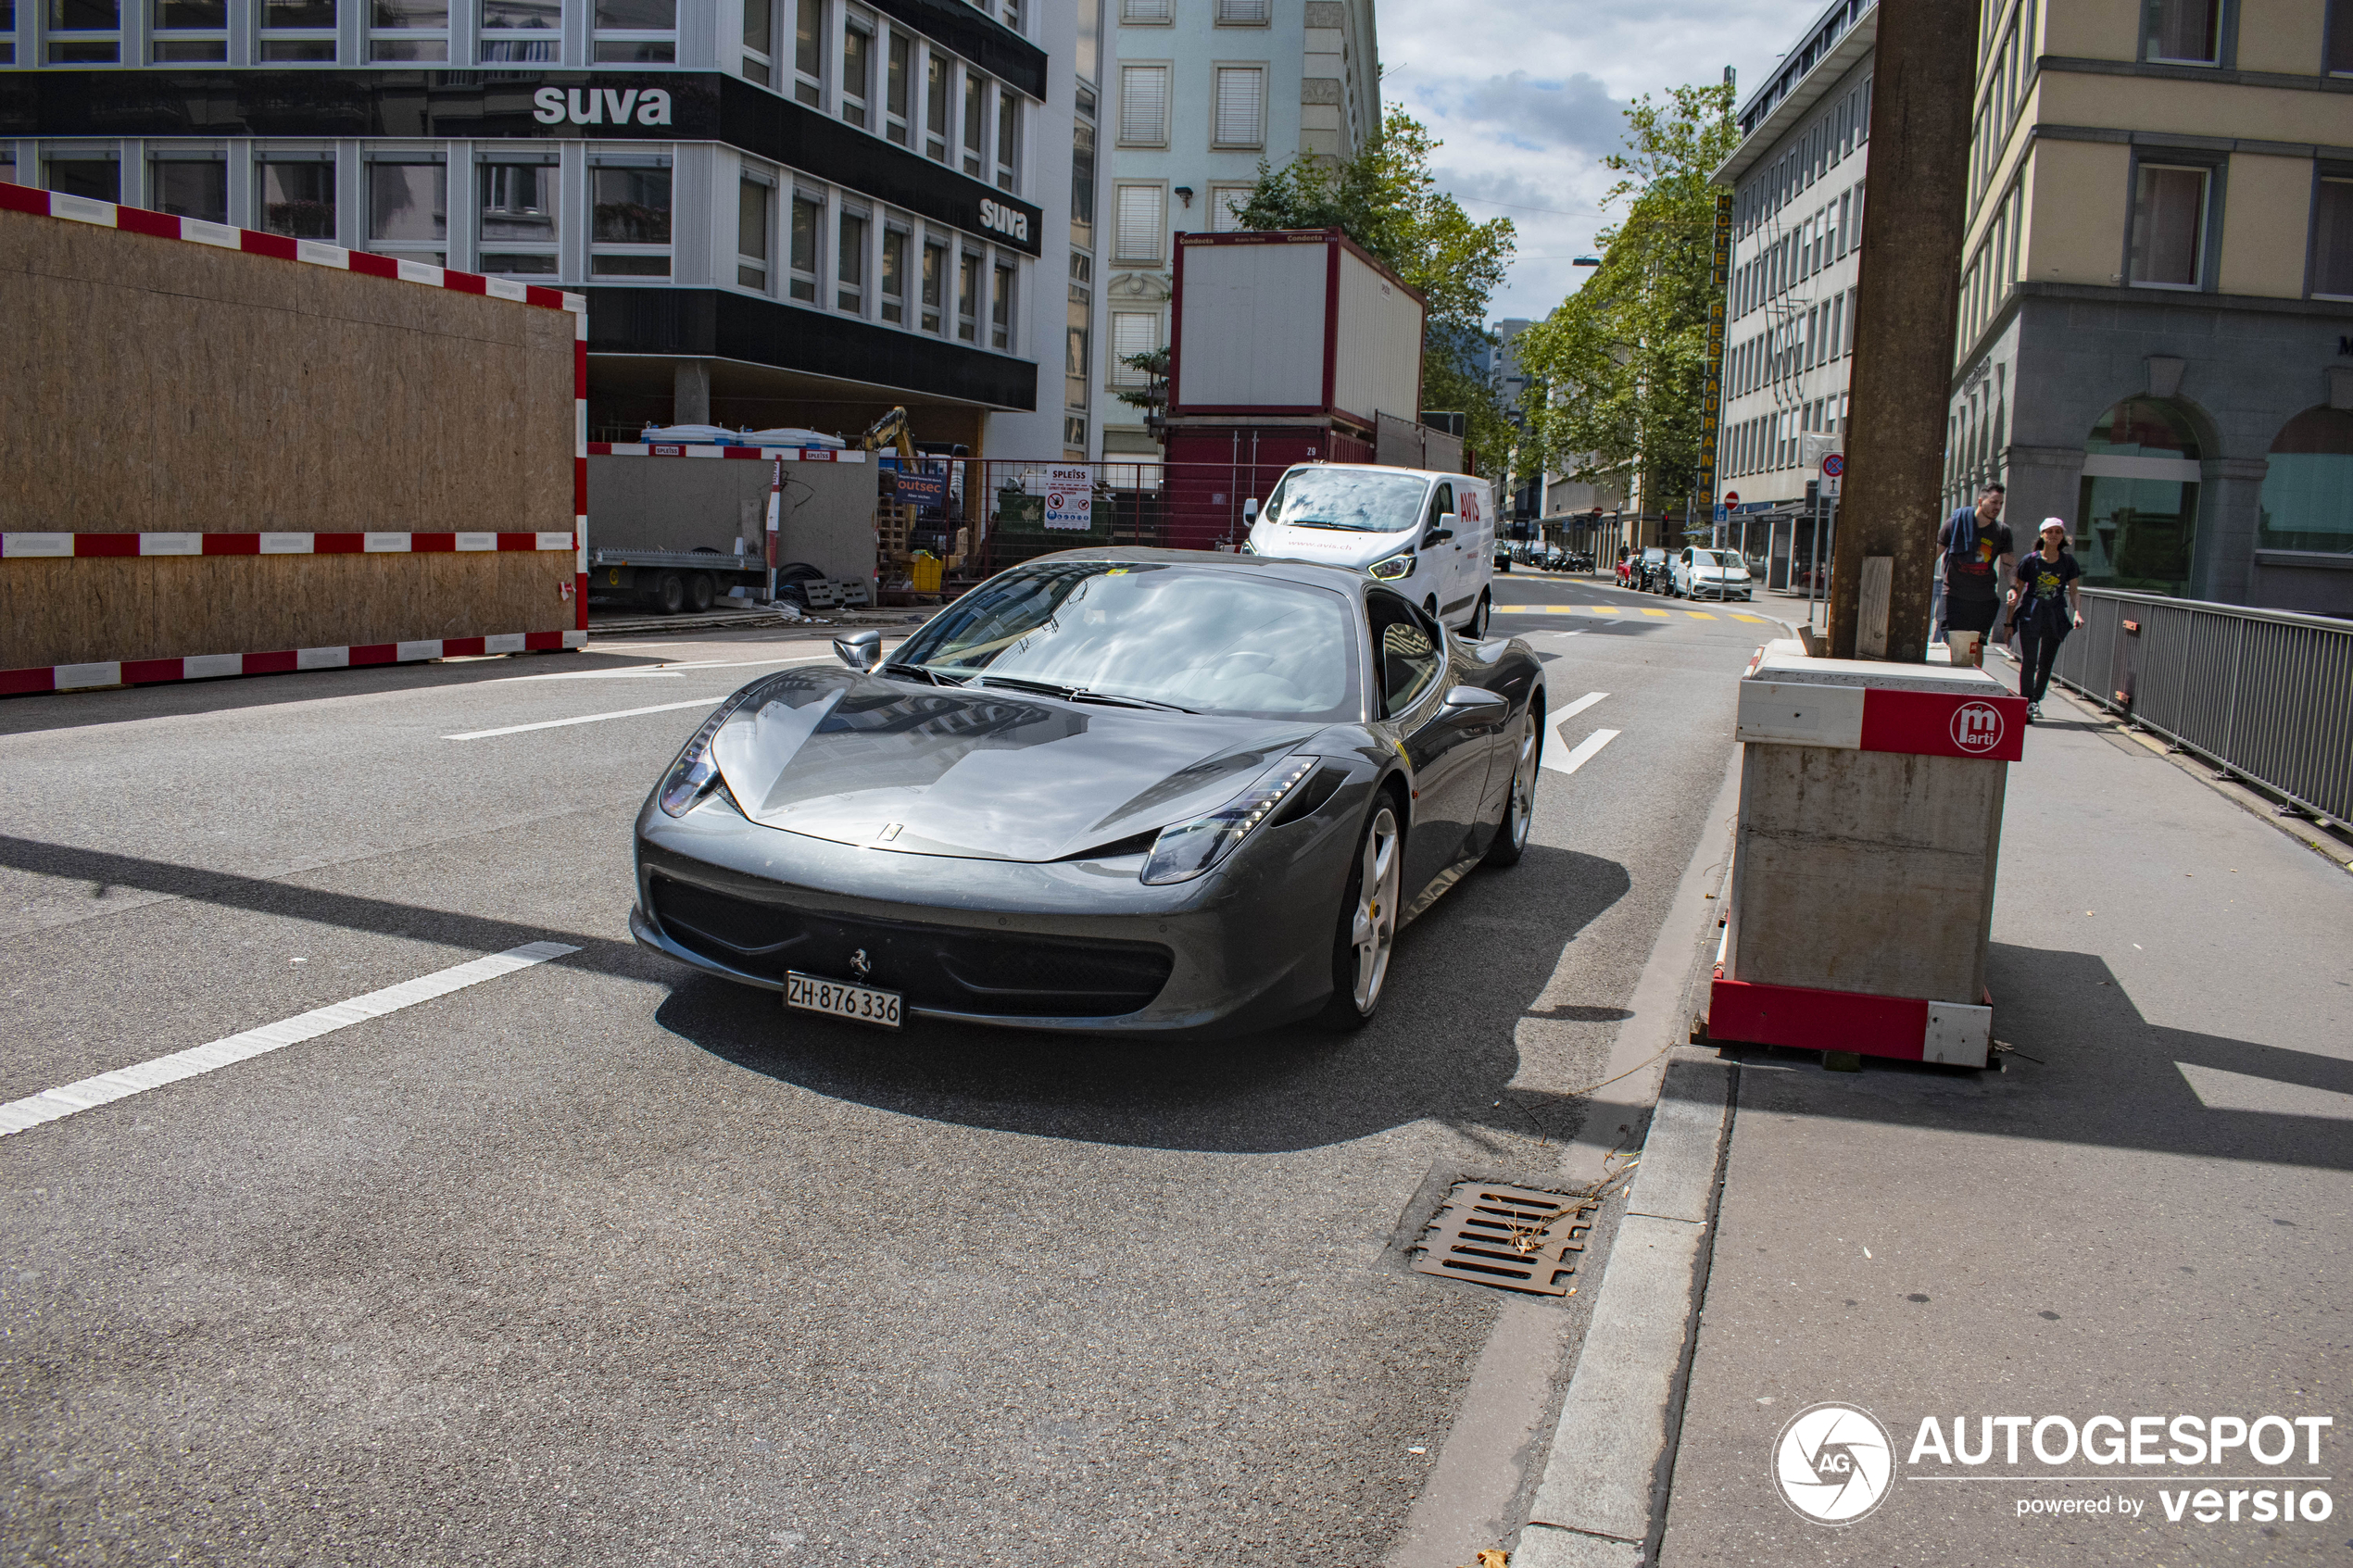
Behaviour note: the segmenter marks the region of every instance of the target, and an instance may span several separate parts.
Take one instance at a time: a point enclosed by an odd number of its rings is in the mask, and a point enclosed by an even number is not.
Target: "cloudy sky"
[[[1491,305],[1491,318],[1541,318],[1579,282],[1571,257],[1591,252],[1594,233],[1613,220],[1597,204],[1615,178],[1600,160],[1623,144],[1623,109],[1635,96],[1677,83],[1714,82],[1731,65],[1744,97],[1822,6],[1767,4],[1764,0],[1652,0],[1602,5],[1526,0],[1378,0],[1378,22],[1386,100],[1402,102],[1444,143],[1433,160],[1440,179],[1476,220],[1508,215],[1517,226],[1519,258]]]

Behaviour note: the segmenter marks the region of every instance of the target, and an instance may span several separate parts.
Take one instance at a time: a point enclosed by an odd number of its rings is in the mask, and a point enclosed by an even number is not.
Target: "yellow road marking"
[[[1683,612],[1692,618],[1711,621],[1718,618],[1712,613],[1693,610],[1688,610]]]
[[[1750,614],[1733,613],[1730,618],[1739,621],[1754,623],[1761,623],[1766,619]]]
[[[1644,608],[1642,612],[1646,615],[1667,618],[1669,612],[1662,608]]]

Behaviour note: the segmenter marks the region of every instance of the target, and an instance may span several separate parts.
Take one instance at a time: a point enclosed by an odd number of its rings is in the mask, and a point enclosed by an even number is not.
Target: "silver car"
[[[783,994],[786,1007],[891,1026],[916,1017],[1080,1032],[1237,1030],[1315,1016],[1341,1030],[1363,1024],[1380,1004],[1394,934],[1478,863],[1515,864],[1528,841],[1542,735],[1541,665],[1517,639],[1470,643],[1437,626],[1420,608],[1355,571],[1248,556],[1119,548],[1047,556],[999,575],[955,601],[884,660],[875,633],[837,644],[849,668],[805,666],[756,679],[710,716],[639,811],[633,932],[641,943],[704,972]]]

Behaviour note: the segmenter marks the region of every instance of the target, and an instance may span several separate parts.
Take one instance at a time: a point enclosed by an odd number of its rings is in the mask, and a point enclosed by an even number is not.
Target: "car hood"
[[[877,850],[1030,862],[1062,859],[1200,815],[1229,799],[1264,768],[1314,736],[1322,725],[1074,704],[1002,688],[928,687],[849,670],[792,671],[763,682],[714,734],[711,749],[728,791],[747,817],[766,826]]]

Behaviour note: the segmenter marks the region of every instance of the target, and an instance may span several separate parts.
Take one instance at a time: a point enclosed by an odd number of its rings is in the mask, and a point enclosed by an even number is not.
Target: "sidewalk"
[[[1998,1074],[1869,1063],[1861,1073],[1831,1073],[1803,1053],[1750,1050],[1738,1068],[1724,1182],[1658,1560],[1669,1568],[1735,1562],[1963,1564],[2343,1562],[2353,1537],[2353,1351],[2345,1293],[2353,1252],[2353,878],[2054,691],[2008,783],[1990,971],[1997,1036],[2017,1047]],[[1910,1457],[1924,1417],[1966,1418],[1972,1447],[1985,1417],[2164,1417],[2153,1450],[2179,1415],[2333,1419],[2309,1463],[2300,1430],[2292,1463],[2265,1464],[2239,1449],[2217,1465],[2039,1461],[2023,1428],[2019,1458],[1972,1465]],[[1785,1501],[1775,1477],[1776,1440],[1792,1416],[1823,1400],[1864,1407],[1895,1445],[1883,1505],[1843,1528],[1816,1524]],[[2293,1475],[2331,1499],[2326,1521],[2260,1522],[2255,1493]],[[2209,1485],[2233,1519],[2169,1521],[2164,1501]]]

